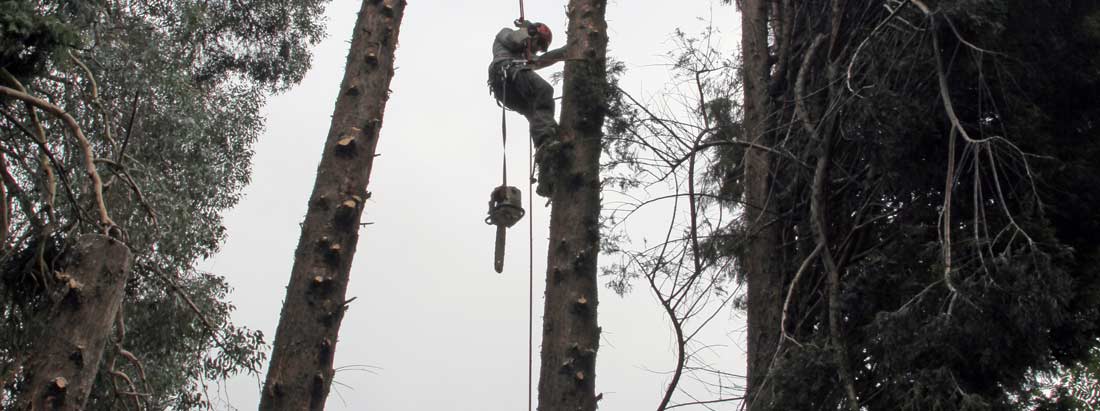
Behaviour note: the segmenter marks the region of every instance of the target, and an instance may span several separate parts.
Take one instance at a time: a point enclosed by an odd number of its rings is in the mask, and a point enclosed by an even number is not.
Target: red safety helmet
[[[540,51],[544,52],[548,50],[548,48],[552,41],[553,35],[551,29],[546,25],[542,23],[535,23],[534,26],[536,34],[535,36],[536,48]]]

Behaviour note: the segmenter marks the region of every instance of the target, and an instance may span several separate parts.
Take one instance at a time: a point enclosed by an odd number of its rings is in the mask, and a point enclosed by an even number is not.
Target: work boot
[[[537,148],[535,155],[535,162],[538,168],[538,175],[536,193],[541,196],[549,198],[553,193],[555,176],[554,170],[561,164],[560,151],[562,147],[561,142],[556,140],[546,141]]]

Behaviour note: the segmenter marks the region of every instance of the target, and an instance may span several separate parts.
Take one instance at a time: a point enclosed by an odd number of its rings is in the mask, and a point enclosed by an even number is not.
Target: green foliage
[[[204,387],[241,371],[256,372],[264,360],[262,335],[229,322],[233,306],[226,301],[229,286],[222,277],[194,270],[195,262],[216,252],[225,236],[220,213],[236,204],[249,178],[253,144],[264,128],[260,110],[268,92],[283,90],[298,82],[309,67],[309,50],[324,34],[320,18],[326,0],[101,2],[0,0],[1,68],[13,73],[31,94],[50,100],[75,118],[90,141],[105,185],[106,206],[135,255],[125,303],[125,337],[116,329],[121,346],[142,361],[145,375],[110,345],[88,409],[119,409],[119,402],[133,399],[116,395],[115,385],[126,385],[107,373],[108,364],[131,377],[152,409],[200,409],[212,406]],[[39,311],[50,303],[41,286],[51,279],[53,257],[61,253],[73,233],[99,230],[79,148],[61,122],[39,110],[38,114],[47,137],[44,146],[32,139],[34,124],[23,105],[0,100],[0,145],[4,150],[3,168],[12,175],[3,200],[12,205],[11,227],[2,240],[0,302],[5,319],[0,331],[0,360],[6,372],[21,359]],[[45,165],[50,165],[56,178],[47,178]],[[57,186],[52,203],[48,192],[51,185]],[[14,86],[1,78],[0,85]]]
[[[1100,195],[1099,131],[1094,121],[1100,113],[1097,47],[1093,19],[1100,7],[1096,1],[1002,1],[968,0],[931,2],[931,19],[907,2],[884,29],[875,29],[891,12],[868,2],[852,2],[847,9],[852,50],[867,39],[859,57],[840,55],[837,73],[852,69],[830,81],[823,62],[810,67],[809,89],[830,97],[806,97],[811,115],[835,119],[836,136],[826,208],[831,252],[844,264],[841,303],[846,347],[837,347],[829,335],[824,301],[818,288],[825,271],[812,259],[810,278],[803,278],[793,304],[800,325],[791,331],[802,345],[788,344],[772,376],[779,409],[827,409],[843,403],[840,383],[830,350],[846,349],[862,406],[868,409],[983,410],[1030,409],[1047,395],[1034,387],[1039,379],[1084,359],[1095,346],[1100,329],[1098,260],[1100,216],[1093,207]],[[782,253],[782,272],[794,273],[816,243],[812,236],[801,235],[811,216],[807,191],[814,173],[778,159],[773,182],[780,222],[793,240]],[[775,124],[796,123],[776,141],[808,158],[817,157],[817,143],[806,138],[790,108],[795,69],[779,76]],[[954,110],[973,142],[952,133],[937,77],[941,61]],[[806,378],[830,379],[836,384],[819,390]],[[794,34],[793,43],[807,42],[813,32]],[[954,141],[954,169],[948,168],[950,141]],[[804,7],[827,9],[829,2],[811,2]],[[721,167],[736,171],[737,162],[725,160]],[[827,24],[807,16],[809,26]],[[794,54],[793,64],[801,64],[802,55]]]
[[[45,69],[46,62],[58,48],[75,46],[77,37],[73,29],[59,20],[56,16],[38,14],[32,1],[26,0],[0,0],[0,33],[0,66],[5,68],[18,78],[23,79],[39,74]]]

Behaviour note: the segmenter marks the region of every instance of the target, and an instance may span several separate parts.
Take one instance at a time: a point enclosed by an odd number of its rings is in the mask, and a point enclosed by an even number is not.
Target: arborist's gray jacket
[[[497,34],[493,43],[493,64],[503,61],[526,61],[528,57],[526,51],[529,35],[525,29],[517,29],[503,28]],[[565,48],[564,46],[539,55],[532,54],[527,67],[533,69],[540,69],[564,59],[565,53]]]

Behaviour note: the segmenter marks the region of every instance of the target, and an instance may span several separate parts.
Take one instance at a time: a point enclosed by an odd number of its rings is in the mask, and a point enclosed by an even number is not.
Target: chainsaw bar
[[[503,269],[506,233],[506,227],[502,225],[498,225],[496,231],[496,235],[494,259],[494,268],[497,273],[502,273]]]

